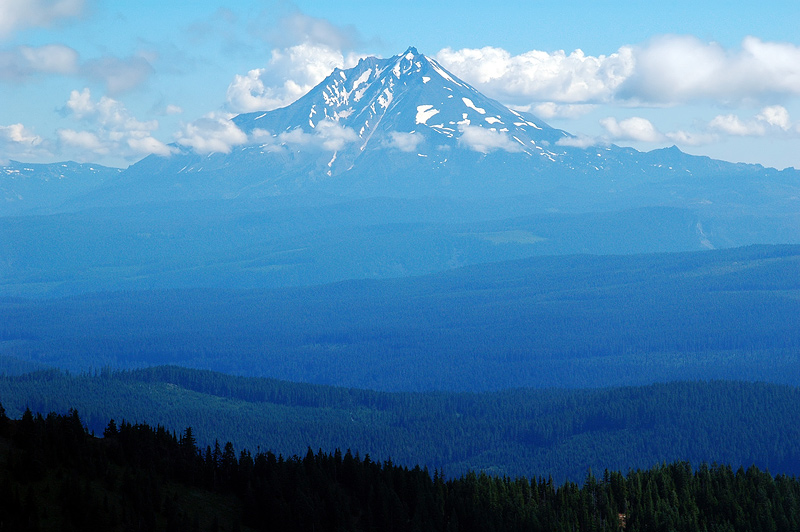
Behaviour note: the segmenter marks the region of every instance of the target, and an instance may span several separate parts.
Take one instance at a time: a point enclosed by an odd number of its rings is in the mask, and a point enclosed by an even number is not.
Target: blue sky
[[[530,110],[551,124],[578,135],[580,144],[612,142],[645,150],[676,144],[684,151],[729,160],[800,169],[800,2],[741,3],[679,0],[667,3],[588,1],[494,3],[463,1],[418,2],[314,1],[212,1],[0,0],[0,160],[49,162],[69,159],[124,167],[151,153],[168,154],[173,141],[203,150],[224,150],[247,140],[225,121],[237,113],[286,105],[316,83],[335,66],[348,66],[364,55],[392,56],[413,45],[488,95],[518,109]]]

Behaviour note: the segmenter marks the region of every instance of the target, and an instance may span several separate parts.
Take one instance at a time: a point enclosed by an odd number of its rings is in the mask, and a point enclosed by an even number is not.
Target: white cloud
[[[196,152],[200,154],[215,153],[230,153],[233,146],[245,144],[248,140],[247,135],[242,131],[231,121],[229,116],[211,113],[199,119],[184,125],[182,129],[177,135],[176,140],[180,145],[192,148]]]
[[[103,141],[94,133],[87,131],[78,131],[71,129],[61,129],[56,132],[60,140],[64,145],[86,151],[101,155],[107,155],[110,151],[109,143]]]
[[[146,155],[153,154],[165,157],[169,156],[174,152],[174,148],[167,145],[151,136],[140,138],[132,137],[127,139],[127,144],[134,152]]]
[[[11,142],[33,146],[41,145],[42,138],[29,130],[21,123],[18,123],[7,126],[0,126],[0,139]]]
[[[689,132],[682,130],[678,130],[678,131],[666,133],[665,136],[674,142],[681,145],[698,146],[712,143],[718,140],[718,136],[714,134],[696,133]]]
[[[756,115],[756,119],[766,123],[772,126],[775,126],[787,132],[792,126],[788,110],[782,106],[776,105],[763,108],[760,114]]]
[[[73,49],[67,46],[56,44],[51,44],[38,47],[23,46],[19,48],[19,53],[27,62],[31,69],[37,72],[64,74],[71,74],[77,71],[78,61],[78,53]]]
[[[413,132],[409,133],[405,132],[391,132],[389,146],[404,152],[415,152],[421,142],[423,142],[424,138],[422,134],[418,132]]]
[[[800,95],[800,47],[787,43],[765,42],[755,37],[746,37],[738,50],[729,50],[716,43],[705,43],[692,36],[665,35],[653,39],[644,45],[636,48],[634,53],[636,62],[635,72],[620,90],[618,96],[623,99],[630,99],[641,102],[675,104],[706,99],[735,103],[750,99],[761,100],[777,95]]]
[[[19,160],[29,160],[45,158],[51,157],[47,141],[20,123],[5,126],[0,126],[0,160],[6,161],[12,158]]]
[[[698,132],[687,131],[682,129],[662,134],[647,118],[633,117],[619,121],[611,116],[599,121],[612,140],[648,142],[660,143],[669,140],[680,145],[697,146],[710,144],[719,141],[722,136],[750,136],[761,137],[769,135],[780,137],[790,136],[800,132],[793,123],[788,111],[782,105],[766,106],[752,118],[744,119],[735,114],[718,115],[711,120]]]
[[[85,4],[84,0],[1,0],[0,5],[0,38],[6,38],[15,31],[29,27],[46,27],[61,19],[73,17],[80,15]]]
[[[69,74],[73,73],[77,70],[78,60],[78,53],[73,49],[64,45],[54,44],[37,47],[32,47],[26,46],[20,47],[20,53],[26,60],[33,70],[40,72],[56,73],[61,74]]]
[[[280,133],[278,137],[279,142],[296,146],[307,146],[315,143],[315,139],[313,135],[304,131],[300,127],[289,131]]]
[[[183,113],[183,109],[179,106],[177,105],[171,104],[167,106],[165,110],[165,114],[170,115],[182,114]]]
[[[94,100],[89,89],[85,87],[82,91],[72,90],[64,110],[75,118],[88,124],[90,129],[79,131],[67,128],[58,131],[57,136],[64,147],[75,148],[100,155],[113,155],[131,159],[144,155],[154,154],[167,156],[175,150],[152,136],[152,132],[158,128],[158,120],[142,122],[135,118],[122,103],[114,99],[104,96],[98,100]]]
[[[664,140],[664,135],[657,130],[649,120],[639,117],[631,117],[618,122],[613,116],[600,120],[600,123],[606,130],[611,137],[618,140],[629,140],[645,142],[659,142]]]
[[[329,151],[337,151],[342,149],[348,144],[356,141],[360,138],[353,129],[342,126],[332,120],[322,120],[316,126],[312,133],[308,133],[299,128],[279,134],[278,139],[279,143],[305,147],[313,149],[321,149]]]
[[[564,51],[548,52],[535,50],[514,56],[500,48],[486,47],[479,49],[453,50],[447,47],[436,54],[436,58],[445,68],[501,101],[524,105],[532,101],[545,101],[567,103],[606,101],[612,98],[616,90],[632,73],[635,64],[630,47],[623,47],[609,56],[588,56],[578,49],[567,55]]]
[[[65,107],[77,118],[95,124],[112,131],[126,132],[138,136],[146,136],[149,132],[158,128],[158,124],[156,120],[145,122],[141,122],[131,115],[122,103],[114,99],[104,96],[95,102],[92,98],[90,89],[85,88],[81,91],[73,90]]]
[[[522,146],[511,139],[506,133],[477,126],[462,126],[460,130],[462,134],[459,138],[459,144],[465,146],[471,150],[483,153],[488,153],[497,150],[501,150],[509,152],[517,152],[522,151]]]
[[[289,90],[281,90],[272,87],[268,89],[260,77],[265,73],[266,69],[252,69],[245,75],[237,75],[227,89],[227,97],[228,107],[235,112],[245,113],[261,110],[271,110],[285,105],[294,99],[286,96],[286,93],[293,93],[301,88],[295,85]]]
[[[800,46],[789,43],[769,42],[747,36],[738,48],[728,49],[715,42],[706,43],[693,36],[677,35],[663,35],[637,46],[625,45],[609,55],[589,56],[578,49],[568,54],[563,51],[548,52],[536,50],[514,55],[503,49],[491,47],[455,50],[445,48],[436,54],[436,59],[445,67],[486,94],[507,104],[536,107],[538,101],[540,117],[571,117],[555,105],[560,104],[620,103],[639,105],[670,105],[707,100],[734,103],[746,101],[765,101],[776,96],[800,96]]]
[[[36,74],[54,74],[67,75],[74,74],[79,70],[78,63],[79,55],[73,48],[59,44],[51,44],[38,47],[22,46],[6,51],[0,51],[0,80],[9,81],[20,81]]]
[[[719,115],[710,121],[709,128],[729,135],[740,136],[762,136],[766,131],[764,125],[756,121],[743,122],[738,116],[732,114],[726,115]]]
[[[596,105],[582,104],[558,104],[554,102],[544,102],[533,107],[533,113],[544,119],[561,118],[577,118],[589,113],[596,108]]]
[[[67,101],[66,106],[77,118],[81,119],[95,113],[97,109],[97,105],[92,101],[91,92],[88,88],[85,88],[80,92],[76,90],[71,91],[69,100]]]
[[[713,131],[735,136],[763,136],[771,133],[776,134],[783,134],[792,130],[792,122],[788,110],[781,106],[777,105],[763,108],[760,113],[748,120],[743,120],[736,114],[718,115],[708,123],[708,127]]]
[[[604,144],[601,140],[596,138],[584,135],[577,135],[579,136],[568,137],[564,137],[555,142],[557,146],[562,146],[582,148],[586,148],[600,144]]]
[[[270,110],[288,105],[304,95],[331,73],[334,68],[349,68],[357,63],[359,56],[350,54],[346,57],[339,51],[326,45],[311,43],[304,43],[284,49],[273,49],[270,64],[266,68],[254,69],[243,75],[236,75],[227,92],[227,103],[230,110],[236,113]]]
[[[332,121],[327,120],[323,120],[316,125],[315,134],[321,141],[322,146],[325,150],[334,151],[342,150],[347,143],[355,142],[359,138],[355,131],[351,128],[344,127]]]

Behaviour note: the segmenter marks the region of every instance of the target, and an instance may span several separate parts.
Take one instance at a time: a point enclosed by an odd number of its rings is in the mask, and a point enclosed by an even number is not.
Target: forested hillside
[[[304,454],[309,446],[315,449],[348,448],[379,461],[390,459],[401,465],[421,464],[451,477],[474,469],[509,476],[551,475],[556,480],[582,480],[588,470],[647,468],[665,461],[717,462],[746,467],[754,464],[775,473],[800,474],[800,390],[794,387],[742,382],[681,382],[629,388],[589,390],[514,390],[477,394],[435,392],[427,393],[389,393],[232,376],[175,367],[161,367],[129,372],[74,376],[50,371],[0,379],[0,400],[13,418],[29,407],[35,412],[63,412],[76,407],[92,431],[100,435],[109,420],[163,425],[171,432],[191,426],[201,447],[213,443],[216,438],[229,440],[238,448],[270,450],[286,455]]]
[[[791,532],[800,527],[800,484],[795,477],[774,476],[755,467],[733,469],[728,466],[700,464],[696,471],[686,462],[665,464],[646,470],[588,472],[581,483],[556,483],[544,476],[509,478],[470,473],[452,480],[418,467],[410,468],[339,450],[286,457],[269,452],[237,449],[229,442],[200,448],[190,427],[180,431],[179,437],[159,426],[108,422],[102,440],[90,437],[77,413],[36,415],[27,410],[18,421],[10,421],[0,406],[0,524],[0,529],[20,531],[240,531],[244,530],[295,531],[381,530],[390,531],[565,531],[570,530],[683,531],[716,530]]]
[[[475,391],[523,387],[596,387],[645,384],[659,381],[704,379],[755,380],[800,385],[800,246],[756,246],[744,248],[679,254],[543,257],[472,266],[430,276],[376,281],[351,281],[321,286],[273,290],[177,290],[107,293],[48,300],[0,299],[0,354],[13,359],[76,371],[172,364],[244,375],[394,391],[454,390]]]

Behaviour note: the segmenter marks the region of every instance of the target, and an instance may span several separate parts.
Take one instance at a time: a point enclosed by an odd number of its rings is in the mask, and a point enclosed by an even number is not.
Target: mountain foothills
[[[4,216],[27,213],[49,213],[62,207],[65,202],[74,197],[82,195],[101,187],[111,181],[123,171],[94,164],[81,164],[70,162],[51,164],[22,163],[17,161],[10,161],[6,164],[0,165],[0,215]]]

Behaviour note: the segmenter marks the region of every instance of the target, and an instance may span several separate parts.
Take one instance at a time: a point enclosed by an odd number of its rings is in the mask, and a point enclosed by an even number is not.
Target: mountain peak
[[[348,170],[368,148],[400,150],[414,156],[433,158],[445,165],[448,149],[464,149],[485,154],[494,151],[522,154],[552,161],[555,155],[549,148],[567,134],[550,127],[531,115],[514,111],[487,97],[448,71],[437,62],[410,46],[404,53],[385,59],[370,57],[361,60],[352,68],[335,70],[310,92],[286,108],[270,112],[242,115],[233,120],[248,134],[257,129],[270,132],[274,143],[285,143],[290,133],[311,143],[311,137],[319,137],[318,142],[329,153],[325,171],[329,175]],[[325,141],[321,138],[336,134],[337,141]]]

